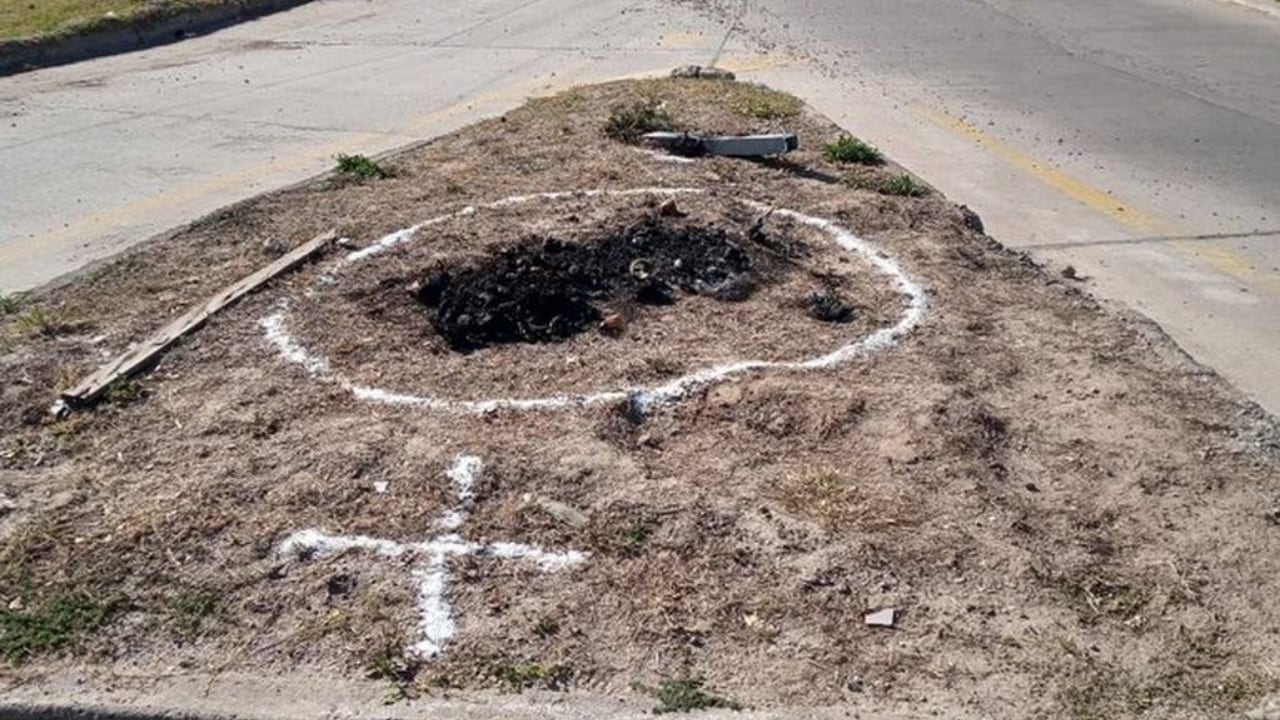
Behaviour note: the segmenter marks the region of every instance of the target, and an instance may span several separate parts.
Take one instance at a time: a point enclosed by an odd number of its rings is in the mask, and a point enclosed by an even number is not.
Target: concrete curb
[[[389,697],[390,684],[329,677],[292,676],[267,678],[241,673],[102,678],[78,677],[75,668],[61,668],[35,683],[0,689],[0,719],[9,720],[329,720],[551,720],[652,720],[655,700],[641,695],[609,696],[577,691],[566,693],[532,690],[521,693],[458,692],[406,700]],[[710,710],[698,714],[701,720],[846,720],[855,710],[863,720],[930,720],[937,716],[955,720],[977,720],[976,716],[962,709],[939,706],[934,716],[922,712],[905,715],[878,709],[881,703],[862,696],[839,706],[774,708],[738,711]]]
[[[194,35],[211,32],[234,24],[298,6],[312,0],[235,0],[222,4],[182,11],[172,14],[158,14],[111,23],[82,34],[41,38],[0,41],[0,77],[40,68],[60,65],[172,43]]]

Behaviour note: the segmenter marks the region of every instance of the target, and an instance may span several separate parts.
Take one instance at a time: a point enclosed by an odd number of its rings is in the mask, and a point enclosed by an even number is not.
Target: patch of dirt
[[[815,149],[841,131],[807,109],[780,122],[735,113],[752,86],[708,81],[640,81],[576,89],[399,155],[394,178],[358,185],[328,179],[231,208],[22,301],[0,324],[0,633],[36,651],[2,682],[37,684],[54,673],[114,683],[119,673],[226,672],[372,679],[411,694],[549,687],[621,696],[683,678],[703,678],[708,693],[752,706],[854,704],[860,712],[1053,718],[1219,718],[1255,706],[1277,687],[1280,615],[1280,436],[1274,422],[1144,321],[1108,308],[976,231],[972,215],[940,198],[891,198],[821,180],[842,173]],[[288,300],[291,334],[350,384],[468,399],[565,394],[654,382],[734,358],[795,359],[818,355],[894,324],[906,301],[884,276],[813,229],[774,216],[763,225],[774,248],[750,239],[758,217],[741,199],[830,219],[873,243],[929,289],[926,321],[896,346],[826,371],[756,374],[707,388],[641,419],[621,405],[547,413],[451,414],[368,403],[280,358],[259,323]],[[553,573],[494,555],[451,559],[449,592],[459,629],[444,659],[417,664],[395,654],[416,640],[416,572],[429,558],[348,552],[337,557],[282,557],[280,542],[305,527],[414,543],[439,535],[438,519],[459,501],[445,473],[459,453],[486,460],[460,535],[473,542],[519,542],[591,554],[583,565]],[[268,262],[282,249],[332,227],[362,246],[431,218],[456,214],[379,256],[347,264],[338,250],[221,314],[93,411],[53,423],[43,412],[57,391],[199,300]],[[691,130],[797,130],[806,148],[779,164],[704,158],[690,164],[663,163],[603,135],[610,108],[654,99]],[[482,308],[514,326],[538,293],[569,295],[600,315],[552,342],[488,342],[513,333],[465,334],[460,353],[432,325],[452,286],[457,308]],[[676,203],[686,217],[664,216],[658,197],[576,197],[489,207],[497,199],[553,190],[706,187]],[[672,269],[684,257],[700,273],[751,274],[755,290],[735,303],[712,298]],[[676,302],[645,305],[631,263],[647,257]],[[31,626],[67,629],[57,647],[32,647]],[[895,629],[867,627],[865,612],[898,610]],[[643,235],[644,258],[600,248]],[[84,605],[99,599],[88,626],[55,610]],[[565,251],[601,270],[576,274],[556,258]],[[612,311],[629,317],[618,335],[596,331]],[[556,282],[530,290],[536,264],[555,269]]]

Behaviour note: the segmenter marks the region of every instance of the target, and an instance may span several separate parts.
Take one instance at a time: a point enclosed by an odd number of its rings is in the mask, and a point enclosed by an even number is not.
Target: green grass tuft
[[[85,592],[71,592],[53,596],[34,609],[23,611],[0,610],[0,655],[16,665],[34,656],[74,646],[80,637],[106,625],[123,606],[120,598],[104,599]]]
[[[60,311],[49,310],[41,307],[31,307],[17,316],[18,327],[28,335],[37,335],[49,338],[72,334],[85,331],[93,327],[93,323],[80,317],[76,317]]]
[[[880,151],[873,146],[855,137],[848,135],[842,135],[834,142],[826,145],[825,150],[827,158],[834,162],[845,164],[858,164],[876,166],[882,165],[886,162]]]
[[[657,692],[658,706],[652,711],[656,714],[676,712],[690,712],[696,710],[719,709],[742,710],[743,706],[738,702],[708,693],[703,690],[704,681],[697,678],[685,678],[663,682]]]
[[[778,91],[761,88],[742,96],[732,107],[736,113],[762,120],[772,120],[793,117],[799,114],[801,107],[801,102],[794,96]]]
[[[187,588],[169,599],[169,611],[179,632],[185,637],[192,638],[199,634],[203,624],[217,614],[222,605],[222,598],[216,591],[199,588]]]
[[[575,672],[571,666],[559,664],[548,666],[535,663],[524,663],[520,664],[502,662],[492,665],[489,669],[489,675],[499,681],[510,691],[520,692],[526,689],[537,688],[556,691],[566,690],[573,681]]]
[[[632,143],[637,142],[644,134],[661,131],[670,131],[675,129],[675,122],[663,105],[656,101],[647,101],[627,106],[615,107],[607,121],[604,130],[607,137],[618,141]]]
[[[851,173],[844,181],[847,186],[857,189],[873,191],[884,195],[906,197],[924,197],[932,193],[930,187],[907,174],[900,174],[887,179],[881,178],[870,178]]]
[[[340,174],[360,182],[385,179],[393,177],[395,172],[381,165],[375,161],[363,155],[352,155],[340,154],[336,156],[337,164],[336,171]]]

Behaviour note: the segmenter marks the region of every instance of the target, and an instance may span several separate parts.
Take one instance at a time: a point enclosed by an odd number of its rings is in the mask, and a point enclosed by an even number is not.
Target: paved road
[[[1158,321],[1195,356],[1218,369],[1274,412],[1280,412],[1280,172],[1280,18],[1231,3],[1209,0],[751,0],[739,19],[740,0],[478,0],[461,4],[422,0],[323,0],[300,9],[167,48],[0,80],[0,290],[23,289],[231,201],[308,176],[329,166],[335,152],[377,152],[507,109],[527,95],[568,84],[710,60],[728,26],[736,26],[725,60],[743,74],[796,91],[958,200],[978,209],[998,238],[1079,270],[1100,293],[1138,308]]]
[[[181,44],[0,79],[0,291],[27,290],[82,264],[234,201],[308,177],[332,166],[335,153],[375,153],[438,134],[523,103],[525,98],[583,82],[666,70],[725,37],[718,25],[687,10],[671,10],[657,3],[622,0],[323,0]],[[749,68],[770,62],[733,44],[726,59],[730,66]]]
[[[1093,277],[1094,288],[1153,317],[1195,357],[1218,369],[1275,414],[1280,410],[1280,14],[1217,0],[913,0],[754,0],[742,24],[745,34],[803,50],[827,75],[769,71],[765,78],[801,92],[842,123],[879,142],[895,157],[957,199],[979,209],[995,237]]]

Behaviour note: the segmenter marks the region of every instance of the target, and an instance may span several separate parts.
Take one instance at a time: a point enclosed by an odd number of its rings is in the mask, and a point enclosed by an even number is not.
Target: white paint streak
[[[296,533],[285,540],[280,547],[280,554],[290,556],[300,556],[310,553],[320,556],[336,556],[352,550],[364,550],[389,558],[400,557],[412,547],[391,541],[364,536],[331,536],[310,528]]]
[[[329,374],[329,365],[326,359],[312,354],[293,339],[285,327],[285,321],[288,314],[288,301],[280,303],[276,311],[260,320],[260,325],[264,330],[266,340],[276,347],[281,356],[290,362],[302,366],[313,376]]]
[[[473,456],[460,456],[450,470],[446,474],[453,482],[463,507],[467,507],[475,497],[474,485],[483,469],[483,464],[480,458]]]
[[[745,360],[702,369],[653,388],[632,387],[579,395],[561,395],[541,398],[466,400],[429,397],[358,385],[338,379],[359,400],[432,411],[487,413],[501,410],[522,411],[551,411],[624,401],[631,396],[643,410],[675,400],[710,384],[759,371],[802,371],[829,368],[862,356],[890,348],[921,324],[929,306],[926,290],[911,278],[897,262],[871,244],[829,220],[744,199],[734,200],[756,211],[772,210],[776,215],[790,218],[827,234],[838,246],[867,260],[893,283],[896,290],[907,299],[907,306],[898,322],[824,355],[809,359],[785,362]],[[284,322],[289,309],[285,304],[278,312],[261,321],[269,340],[286,360],[305,366],[312,375],[327,375],[329,370],[328,360],[312,354],[288,335]],[[554,192],[508,197],[480,207],[484,209],[504,208],[538,200],[549,201],[614,196],[703,194],[698,188],[636,188],[632,189]],[[342,266],[365,260],[415,239],[419,229],[454,218],[475,215],[478,207],[470,206],[455,213],[433,218],[411,228],[388,235],[366,249],[352,253],[341,261]]]
[[[410,652],[422,658],[430,658],[438,656],[444,652],[447,642],[456,634],[456,625],[451,608],[445,596],[449,575],[445,554],[436,552],[427,568],[414,571],[413,576],[418,582],[419,589],[418,602],[420,640],[410,647]]]
[[[674,155],[655,150],[651,150],[640,148],[634,148],[636,152],[650,157],[660,162],[679,164],[690,164],[698,162],[696,158]]]
[[[305,560],[315,557],[331,557],[354,551],[370,552],[385,558],[396,558],[409,555],[428,559],[424,565],[414,569],[412,575],[418,589],[419,638],[408,651],[427,660],[443,653],[456,631],[456,622],[448,597],[448,559],[455,556],[488,556],[502,559],[533,562],[544,572],[554,572],[585,563],[589,555],[576,551],[559,553],[520,543],[500,542],[481,544],[468,542],[455,532],[464,523],[475,497],[474,486],[484,468],[481,459],[474,456],[459,456],[446,474],[458,496],[458,504],[449,510],[435,524],[447,532],[424,542],[404,543],[365,536],[335,536],[313,529],[300,531],[288,537],[278,548],[279,555]]]
[[[354,263],[382,254],[394,247],[409,241],[423,225],[419,224],[390,234],[378,240],[367,247],[349,253],[345,259],[346,263]]]

